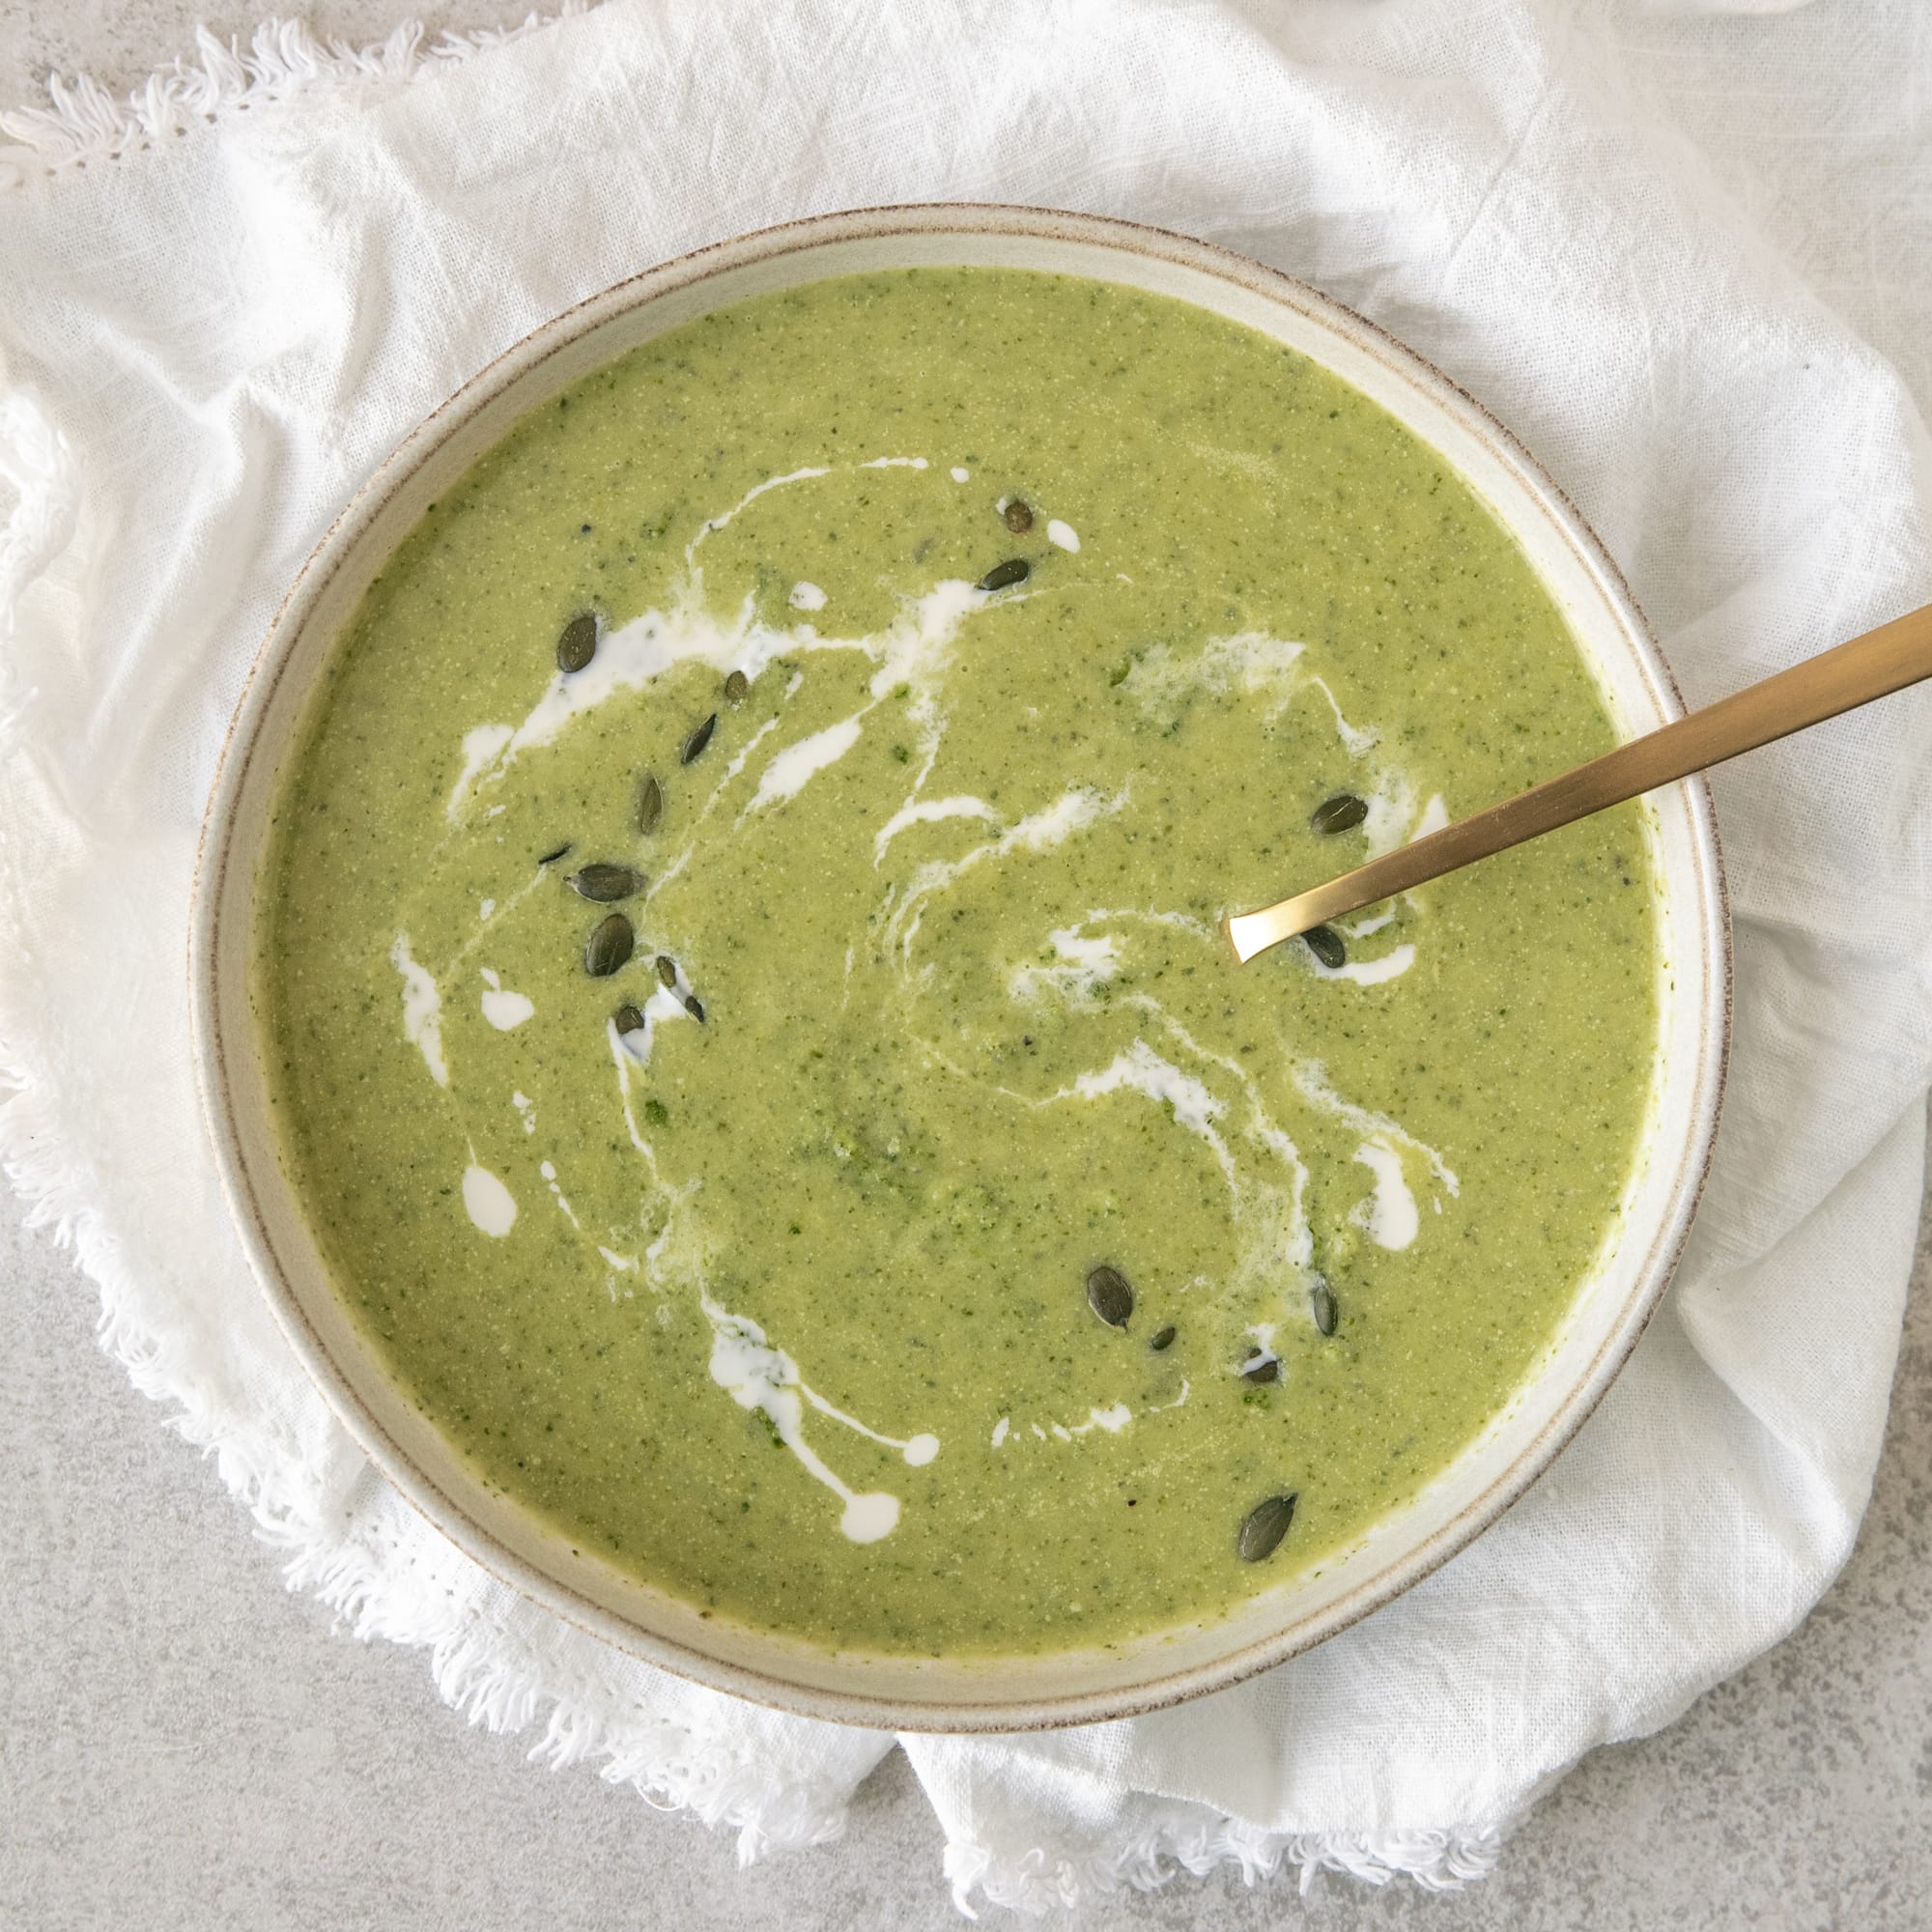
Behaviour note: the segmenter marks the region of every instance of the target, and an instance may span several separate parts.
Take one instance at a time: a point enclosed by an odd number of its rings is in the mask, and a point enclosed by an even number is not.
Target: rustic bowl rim
[[[230,1066],[216,1013],[221,910],[239,803],[259,731],[292,649],[326,582],[354,554],[376,512],[464,422],[555,355],[615,317],[729,270],[838,242],[909,237],[1020,237],[1118,250],[1236,284],[1326,326],[1380,362],[1474,434],[1516,476],[1589,572],[1667,718],[1684,711],[1679,688],[1617,566],[1565,493],[1505,425],[1438,368],[1383,329],[1308,284],[1209,242],[1122,218],[1001,203],[911,203],[854,209],[797,219],[699,247],[630,276],[565,309],[500,353],[425,417],[350,497],[295,577],[259,646],[226,735],[197,847],[188,960],[194,1060],[203,1112],[237,1233],[282,1332],[330,1407],[379,1470],[416,1510],[491,1576],[569,1623],[675,1675],[796,1715],[881,1729],[958,1733],[1021,1732],[1128,1718],[1230,1687],[1315,1647],[1407,1590],[1467,1546],[1532,1486],[1597,1407],[1645,1328],[1678,1263],[1709,1172],[1731,1044],[1732,957],[1727,890],[1709,786],[1701,777],[1679,784],[1699,869],[1693,907],[1705,960],[1697,994],[1700,1064],[1665,1215],[1642,1271],[1584,1373],[1505,1471],[1453,1519],[1340,1599],[1271,1636],[1122,1690],[931,1703],[808,1684],[710,1655],[619,1617],[511,1550],[431,1480],[373,1415],[327,1349],[296,1297],[271,1241],[233,1113]]]

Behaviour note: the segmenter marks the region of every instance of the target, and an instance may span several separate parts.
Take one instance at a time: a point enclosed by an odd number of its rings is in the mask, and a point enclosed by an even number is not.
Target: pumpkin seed
[[[1124,1329],[1132,1313],[1133,1295],[1130,1286],[1118,1270],[1109,1265],[1102,1264],[1093,1269],[1087,1277],[1086,1286],[1088,1300],[1094,1314],[1109,1325]]]
[[[1332,927],[1322,924],[1310,928],[1301,935],[1304,942],[1321,964],[1332,971],[1338,970],[1346,963],[1347,953],[1343,939]]]
[[[630,897],[639,892],[645,883],[644,876],[633,867],[623,864],[597,862],[584,865],[565,881],[582,897],[593,902],[608,903]]]
[[[1355,827],[1366,819],[1369,808],[1363,798],[1344,791],[1330,797],[1316,809],[1310,820],[1312,830],[1321,835],[1336,834]]]
[[[1311,1310],[1317,1330],[1324,1337],[1332,1337],[1336,1331],[1338,1321],[1337,1301],[1324,1275],[1318,1272],[1314,1275],[1310,1293]]]
[[[675,989],[677,978],[677,971],[675,963],[668,954],[658,954],[655,961],[655,969],[661,984],[668,989]]]
[[[639,831],[645,836],[651,834],[658,824],[663,809],[663,791],[654,775],[646,774],[639,784],[636,819]]]
[[[705,1023],[705,1010],[702,1005],[695,995],[686,995],[683,1000],[684,1009],[701,1025]]]
[[[554,658],[560,671],[574,674],[588,666],[595,654],[598,641],[596,618],[593,613],[585,611],[575,616],[564,626],[557,642]]]
[[[1271,1555],[1282,1541],[1293,1521],[1297,1496],[1295,1492],[1268,1497],[1249,1513],[1240,1525],[1236,1543],[1237,1554],[1243,1562],[1259,1562]]]
[[[1271,1384],[1277,1382],[1280,1377],[1280,1367],[1278,1359],[1269,1357],[1242,1371],[1242,1378],[1250,1384]]]
[[[612,913],[600,923],[591,934],[584,951],[585,971],[593,978],[611,977],[631,959],[635,945],[635,933],[631,921],[621,913]]]
[[[1150,1341],[1150,1350],[1156,1352],[1165,1351],[1176,1339],[1178,1329],[1172,1324],[1168,1324],[1159,1329]]]
[[[1013,498],[1007,503],[1002,513],[1007,528],[1014,534],[1024,534],[1031,530],[1035,522],[1033,510],[1023,499]]]
[[[717,722],[717,713],[712,713],[687,737],[680,753],[680,763],[687,766],[696,760],[705,750],[712,738]]]
[[[547,866],[566,856],[573,848],[571,841],[565,841],[551,851],[539,857],[536,863],[540,867]]]
[[[751,687],[749,677],[740,669],[734,669],[726,678],[724,688],[724,694],[727,701],[735,707],[743,703],[749,696]]]
[[[617,1009],[613,1017],[615,1027],[620,1035],[641,1030],[644,1024],[643,1014],[636,1005],[627,1003]]]
[[[1030,565],[1023,559],[1013,558],[997,564],[980,580],[977,587],[983,592],[995,592],[1023,582],[1030,576]]]

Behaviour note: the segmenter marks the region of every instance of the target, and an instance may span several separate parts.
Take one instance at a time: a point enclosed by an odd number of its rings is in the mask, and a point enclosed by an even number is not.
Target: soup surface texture
[[[1563,621],[1515,544],[1439,455],[1319,364],[1207,312],[1113,285],[1016,271],[924,270],[823,282],[749,300],[660,336],[526,417],[438,502],[383,569],[337,645],[281,784],[255,931],[255,992],[287,1164],[343,1294],[394,1376],[483,1477],[617,1566],[718,1615],[826,1644],[905,1654],[1051,1651],[1206,1619],[1344,1549],[1453,1459],[1521,1383],[1615,1224],[1647,1105],[1656,1037],[1655,898],[1643,821],[1626,807],[1382,907],[1236,969],[1216,920],[1329,875],[1608,747],[1613,730]]]

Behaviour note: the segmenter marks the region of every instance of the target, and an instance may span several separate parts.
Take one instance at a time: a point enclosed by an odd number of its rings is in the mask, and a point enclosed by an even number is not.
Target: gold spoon
[[[1334,880],[1267,907],[1227,919],[1225,928],[1240,963],[1285,940],[1591,814],[1932,677],[1932,606],[1925,606],[1455,824],[1402,847]]]

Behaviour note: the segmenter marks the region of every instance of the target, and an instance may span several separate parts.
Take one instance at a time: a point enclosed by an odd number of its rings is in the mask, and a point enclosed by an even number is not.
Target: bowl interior
[[[1447,1471],[1321,1572],[1288,1579],[1216,1625],[1167,1630],[1127,1645],[1033,1658],[923,1660],[837,1653],[712,1619],[581,1552],[525,1509],[489,1491],[389,1380],[339,1300],[279,1161],[247,983],[251,905],[276,777],[322,663],[371,578],[429,504],[521,416],[585,373],[660,332],[748,296],[834,275],[920,265],[994,266],[1094,277],[1179,298],[1277,338],[1345,377],[1440,451],[1514,533],[1568,619],[1621,733],[1634,736],[1681,713],[1673,684],[1613,569],[1559,492],[1480,409],[1410,353],[1309,289],[1203,244],[1119,223],[1035,211],[936,207],[822,217],[700,252],[595,297],[509,351],[416,431],[339,518],[291,592],[267,640],[233,728],[204,835],[196,910],[193,994],[203,1091],[224,1179],[249,1254],[291,1341],[343,1419],[397,1488],[483,1566],[573,1622],[688,1677],[806,1714],[906,1729],[1010,1729],[1112,1718],[1222,1686],[1308,1647],[1395,1595],[1463,1546],[1526,1488],[1583,1419],[1622,1362],[1667,1278],[1692,1211],[1714,1130],[1722,1068],[1728,957],[1721,877],[1704,786],[1681,783],[1645,801],[1644,820],[1661,892],[1660,1049],[1639,1155],[1611,1236],[1534,1376]]]

